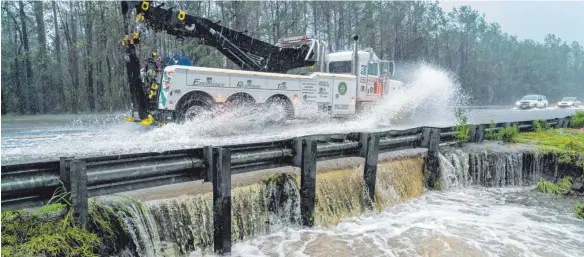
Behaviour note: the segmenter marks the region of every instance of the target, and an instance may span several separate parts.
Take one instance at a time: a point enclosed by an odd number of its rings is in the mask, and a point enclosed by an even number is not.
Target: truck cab
[[[394,63],[390,61],[382,60],[374,53],[372,49],[367,49],[363,51],[346,51],[328,54],[326,57],[326,72],[334,74],[352,74],[356,66],[358,69],[355,75],[357,78],[357,110],[364,105],[369,105],[383,99],[391,89],[389,84],[390,80],[394,73]],[[357,58],[357,64],[354,63]]]

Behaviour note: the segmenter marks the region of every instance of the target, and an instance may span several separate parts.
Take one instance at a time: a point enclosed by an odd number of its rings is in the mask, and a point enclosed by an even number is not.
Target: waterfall
[[[502,151],[477,146],[463,149],[449,148],[442,149],[439,155],[440,161],[440,170],[442,177],[442,185],[443,189],[473,186],[497,187],[512,186],[526,186],[533,185],[542,179],[556,176],[549,171],[553,169],[552,165],[556,163],[555,156],[547,155],[524,149],[517,149]]]
[[[212,192],[194,195],[186,195],[174,198],[150,201],[143,203],[127,197],[115,196],[96,197],[92,215],[116,224],[114,229],[117,233],[115,242],[110,242],[109,256],[139,256],[143,257],[158,256],[187,256],[191,254],[200,255],[209,253],[213,245],[213,223]],[[363,166],[340,170],[322,171],[317,174],[315,217],[315,225],[325,227],[334,226],[343,219],[358,216],[364,213],[381,210],[423,194],[423,157],[419,156],[385,162],[378,165],[374,209],[369,207],[371,203],[364,198]],[[259,183],[232,188],[232,243],[240,242],[287,228],[298,228],[301,223],[300,206],[299,177],[293,173],[277,173],[264,178]]]

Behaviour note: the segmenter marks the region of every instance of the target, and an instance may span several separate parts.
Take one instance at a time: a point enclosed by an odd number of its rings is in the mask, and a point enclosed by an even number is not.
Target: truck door
[[[392,62],[384,60],[380,61],[380,79],[383,85],[383,95],[388,95],[388,93],[391,89],[389,83],[390,79],[393,75],[393,66],[394,68],[393,62]]]
[[[355,113],[356,89],[357,80],[348,78],[337,78],[337,77],[333,79],[332,90],[332,95],[333,99],[332,104],[332,115],[337,116],[351,115]]]
[[[367,66],[367,83],[366,90],[367,96],[373,96],[377,95],[378,91],[375,88],[376,82],[378,81],[379,77],[379,62],[375,61],[370,61]]]

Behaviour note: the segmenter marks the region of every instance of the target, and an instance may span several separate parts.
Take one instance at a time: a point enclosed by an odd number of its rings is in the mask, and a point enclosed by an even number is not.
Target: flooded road
[[[248,117],[240,118],[229,116],[219,117],[213,120],[195,121],[183,124],[169,124],[160,128],[141,127],[140,124],[124,122],[125,113],[101,115],[76,115],[25,117],[3,117],[1,144],[3,164],[57,160],[62,156],[86,157],[90,156],[172,150],[199,147],[207,145],[224,145],[285,139],[300,136],[325,133],[342,133],[399,129],[423,126],[451,126],[457,124],[453,114],[439,111],[427,112],[419,111],[413,115],[412,119],[395,124],[385,123],[366,118],[344,121],[329,119],[321,119],[317,121],[308,121],[304,120],[290,121],[285,124],[266,124],[260,119],[251,122]],[[576,109],[564,109],[548,108],[529,110],[501,109],[472,109],[468,115],[471,123],[488,123],[492,120],[496,122],[555,118],[568,116],[574,113]]]

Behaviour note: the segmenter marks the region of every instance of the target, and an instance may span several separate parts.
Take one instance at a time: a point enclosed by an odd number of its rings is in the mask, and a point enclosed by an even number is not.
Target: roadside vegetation
[[[551,153],[558,154],[560,157],[559,162],[573,162],[578,166],[584,168],[584,132],[574,129],[540,129],[539,131],[517,134],[517,142],[522,143],[540,146],[540,153]]]
[[[557,195],[562,196],[566,195],[577,196],[580,194],[574,190],[573,186],[573,181],[572,177],[566,177],[561,179],[555,184],[550,181],[541,181],[537,183],[536,189],[540,192],[544,193]],[[577,202],[575,208],[575,216],[580,219],[584,219],[584,203]]]
[[[571,120],[570,125],[571,128],[575,128],[577,129],[584,128],[584,111],[577,111]]]
[[[467,113],[464,109],[460,108],[457,108],[455,114],[457,120],[457,124],[455,128],[456,134],[456,139],[459,145],[461,145],[467,142],[470,137],[470,124],[468,124],[468,118]]]
[[[552,183],[554,182],[548,181],[541,181],[537,183],[536,189],[539,191],[543,193],[547,193],[557,195],[564,195],[569,193],[572,186],[572,181],[573,181],[572,177],[566,177],[561,179],[560,179],[557,184]]]
[[[91,200],[89,202],[89,220],[87,229],[79,225],[75,221],[70,202],[70,194],[65,192],[63,185],[56,192],[48,204],[34,211],[18,210],[2,211],[1,216],[2,229],[1,234],[1,257],[13,256],[26,257],[31,256],[64,257],[83,257],[109,255],[111,244],[117,237],[111,224],[119,224],[110,220],[113,215],[103,215],[107,214],[114,214],[104,212],[108,207]]]
[[[540,154],[547,154],[551,153],[557,155],[559,163],[572,163],[581,169],[582,173],[577,178],[567,177],[560,179],[556,184],[550,181],[540,181],[535,188],[542,193],[548,193],[556,195],[568,195],[577,196],[581,194],[582,188],[582,184],[584,181],[584,132],[577,129],[584,127],[584,112],[577,112],[571,121],[569,129],[552,129],[545,120],[537,120],[533,122],[535,132],[524,133],[517,135],[517,142],[540,146]],[[577,218],[584,219],[584,203],[578,202],[575,207],[575,214]],[[577,184],[577,186],[572,185]]]

